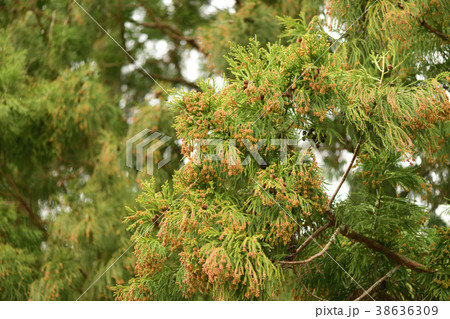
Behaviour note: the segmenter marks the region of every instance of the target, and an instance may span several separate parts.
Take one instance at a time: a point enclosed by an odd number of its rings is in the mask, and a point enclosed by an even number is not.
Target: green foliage
[[[234,15],[226,11],[222,13],[216,21],[203,30],[202,39],[202,45],[204,50],[208,53],[209,67],[223,73],[227,68],[227,62],[224,58],[229,51],[229,46],[230,42],[237,43],[241,45],[246,44],[249,38],[255,36],[263,43],[276,42],[276,38],[280,31],[280,27],[276,19],[277,11],[273,8],[262,3],[249,1],[244,4]]]
[[[398,263],[401,267],[389,281],[370,294],[377,298],[393,300],[421,299],[447,300],[448,265],[445,260],[447,228],[436,230],[425,228],[427,219],[425,209],[406,195],[416,192],[425,196],[430,187],[414,168],[405,167],[402,159],[414,158],[418,150],[432,155],[440,148],[436,142],[440,125],[449,120],[450,103],[439,81],[448,77],[447,72],[415,84],[385,82],[383,77],[394,68],[388,66],[389,51],[372,55],[373,69],[359,63],[348,64],[345,50],[331,50],[327,35],[312,22],[308,28],[303,19],[286,18],[281,20],[288,29],[282,36],[290,37],[289,46],[280,43],[261,45],[255,38],[245,47],[232,44],[228,63],[233,76],[221,90],[205,82],[198,82],[200,92],[180,92],[172,104],[185,112],[178,113],[175,126],[187,164],[175,173],[173,190],[167,186],[157,193],[154,182],[144,185],[138,208],[126,220],[135,232],[136,276],[125,286],[117,287],[116,298],[120,300],[141,300],[171,298],[238,300],[272,299],[280,297],[307,299],[316,294],[330,300],[355,299]],[[359,186],[358,192],[352,192],[348,199],[338,202],[326,195],[323,184],[323,173],[319,168],[311,149],[300,151],[290,148],[285,158],[280,157],[280,149],[267,141],[257,151],[269,164],[260,166],[253,160],[247,166],[244,159],[250,154],[247,140],[253,145],[262,139],[309,139],[320,146],[329,137],[341,143],[349,136],[353,142],[358,171],[352,183]],[[200,139],[219,139],[225,141],[217,162],[204,157],[215,154],[216,145],[198,145]],[[167,276],[171,277],[170,294],[160,283]],[[424,278],[432,279],[436,284],[424,287]],[[291,268],[298,277],[294,285],[291,281]],[[312,245],[308,236],[317,231]],[[286,290],[285,285],[293,285],[290,295]],[[237,153],[236,160],[229,156]]]
[[[353,64],[357,62],[365,64],[371,52],[375,52],[386,46],[393,46],[398,60],[403,62],[395,74],[403,81],[411,82],[416,80],[416,76],[420,75],[431,78],[449,69],[449,39],[450,30],[447,21],[450,16],[446,0],[382,1],[366,1],[338,0],[330,2],[329,13],[337,27],[348,31],[343,46],[349,59],[349,63]],[[352,23],[361,18],[357,23]]]
[[[388,1],[293,1],[289,0],[237,1],[231,10],[216,10],[209,1],[186,0],[78,1],[118,43],[111,40],[75,2],[4,0],[0,6],[0,294],[1,300],[77,300],[111,300],[114,292],[119,300],[278,300],[355,299],[387,273],[397,270],[369,293],[378,300],[448,300],[448,226],[435,214],[449,199],[449,156],[449,25],[445,0]],[[147,128],[171,137],[171,161],[151,177],[125,166],[125,141]],[[186,66],[192,53],[199,53],[209,70],[232,78],[221,87],[206,80],[194,84]],[[328,198],[326,180],[340,178],[348,164],[356,167],[347,177],[349,196]],[[201,138],[225,140],[221,162],[203,160],[205,155],[215,154],[215,146],[197,145]],[[270,145],[270,139],[289,139],[313,146],[300,151],[288,145],[286,158],[280,157],[280,145]],[[269,164],[258,166],[248,149],[262,139],[267,140],[257,151]],[[129,210],[128,227],[122,221],[138,194],[138,207]],[[344,157],[354,152],[357,162],[345,163]],[[333,44],[329,30],[344,36]],[[301,246],[314,231],[320,231],[311,243]],[[179,89],[172,98],[166,93],[174,86]],[[162,160],[163,153],[155,152],[155,161]],[[117,43],[133,57],[123,54]],[[136,254],[124,253],[132,246]]]
[[[38,276],[39,259],[41,255],[39,250],[43,237],[42,233],[38,230],[32,228],[30,220],[27,218],[18,214],[14,203],[8,202],[2,202],[0,205],[0,290],[0,300],[28,300],[29,296],[29,286]]]
[[[107,35],[97,27],[83,11],[72,1],[65,3],[50,1],[3,1],[0,16],[0,205],[1,216],[0,299],[5,300],[76,300],[130,244],[126,228],[121,222],[124,206],[133,201],[138,191],[138,180],[146,177],[125,167],[125,145],[127,138],[146,125],[171,135],[173,116],[159,98],[151,104],[143,97],[151,89],[148,76],[137,85],[132,83],[127,75],[121,76],[122,70],[129,62]],[[82,1],[83,7],[90,11],[115,37],[119,37],[135,10],[130,7],[121,8],[121,1],[104,2],[101,11],[98,2]],[[113,299],[111,287],[128,281],[133,271],[134,257],[129,256],[119,261],[115,267],[83,296],[88,299],[95,300]],[[158,183],[162,184],[180,164],[178,146],[173,146],[173,161],[163,170],[158,171]],[[141,36],[137,31],[128,30],[124,36],[136,39]],[[129,114],[140,108],[139,119],[134,122]],[[159,69],[162,73],[168,65],[161,65]],[[159,33],[158,38],[166,38],[165,34]],[[122,13],[118,24],[117,12]],[[125,86],[128,94],[122,94]]]
[[[233,76],[233,72],[228,71],[229,65],[226,58],[233,44],[244,45],[248,44],[248,39],[256,37],[263,47],[278,40],[278,36],[282,30],[280,23],[276,16],[297,16],[300,11],[306,12],[308,21],[319,12],[322,1],[312,1],[308,0],[296,1],[283,0],[269,1],[259,1],[251,0],[249,1],[243,1],[242,5],[238,5],[236,12],[232,13],[224,11],[219,14],[217,20],[200,29],[201,46],[207,57],[207,67],[217,73],[224,73],[229,77]]]

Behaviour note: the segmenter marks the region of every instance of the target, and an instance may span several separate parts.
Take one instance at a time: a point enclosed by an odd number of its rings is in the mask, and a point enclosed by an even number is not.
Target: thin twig
[[[325,279],[325,276],[323,272],[319,266],[315,261],[312,261],[312,262],[316,268],[319,273],[321,274],[324,279]]]
[[[341,179],[339,184],[335,191],[329,200],[328,205],[328,211],[332,210],[331,209],[332,204],[339,191],[341,187],[345,181],[348,175],[351,170],[360,149],[361,148],[362,138],[361,138],[356,147],[352,158],[344,174]]]
[[[156,28],[160,30],[166,34],[168,36],[174,40],[179,41],[185,41],[189,44],[194,48],[200,51],[200,47],[197,43],[197,38],[183,35],[180,31],[171,25],[162,22],[158,20],[157,19],[158,22],[151,23],[145,22],[140,22],[134,21],[132,22],[140,26],[148,28]]]
[[[47,42],[49,41],[47,31],[42,22],[39,13],[33,8],[29,9],[34,13],[36,20],[40,28],[43,35]]]
[[[56,11],[55,9],[52,13],[52,19],[49,27],[48,34],[48,46],[49,48],[52,40],[53,34],[53,30],[56,17]]]
[[[195,37],[189,37],[184,35],[183,32],[171,25],[162,21],[157,17],[152,10],[141,1],[141,4],[150,18],[153,20],[153,23],[149,23],[145,22],[140,23],[135,21],[132,21],[144,27],[155,28],[159,29],[163,32],[168,36],[174,40],[180,41],[184,40],[194,48],[200,51],[200,48]]]
[[[25,210],[28,214],[31,219],[37,227],[41,229],[47,237],[48,234],[41,219],[35,214],[33,210],[32,205],[28,205],[26,200],[21,193],[18,188],[7,168],[5,164],[2,164],[5,166],[4,170],[2,169],[2,165],[0,165],[0,175],[2,175],[5,180],[7,184],[3,184],[6,191],[9,191],[9,195],[14,198],[18,200],[21,205]],[[5,155],[3,153],[5,163],[6,163]],[[7,188],[11,187],[11,189]]]
[[[367,295],[377,286],[382,282],[388,278],[398,270],[401,266],[402,265],[397,265],[396,267],[390,270],[387,274],[382,277],[369,288],[360,296],[353,301],[359,301],[365,297]]]
[[[296,250],[291,256],[294,256],[300,253],[312,240],[325,230],[332,226],[332,223],[330,222],[322,226],[312,233]]]
[[[187,81],[187,80],[182,77],[172,77],[160,74],[157,74],[151,73],[152,77],[155,79],[168,82],[181,84],[189,87],[193,89],[198,90],[199,88],[195,83]]]
[[[339,228],[336,228],[335,232],[334,232],[329,241],[323,248],[320,252],[316,254],[305,260],[295,261],[281,261],[278,263],[283,264],[304,264],[308,263],[321,256],[327,251],[330,246],[334,241],[336,237],[340,230]]]
[[[303,282],[302,279],[295,269],[295,267],[292,267],[293,271],[301,285],[307,294],[308,294],[314,298],[315,298],[321,301],[327,301],[327,300],[320,297],[314,294],[308,290],[306,286]]]

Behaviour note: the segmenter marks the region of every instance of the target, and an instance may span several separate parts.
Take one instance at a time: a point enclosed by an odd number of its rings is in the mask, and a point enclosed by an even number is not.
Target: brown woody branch
[[[309,236],[296,250],[291,256],[291,257],[295,256],[301,252],[309,243],[321,233],[333,225],[331,222],[328,223],[320,227]]]
[[[87,276],[88,277],[86,273],[87,272],[84,272],[80,267],[79,270],[80,272],[86,280]]]
[[[328,249],[334,241],[336,237],[340,230],[337,228],[326,245],[324,246],[320,252],[316,254],[305,260],[295,261],[281,261],[278,263],[283,264],[293,264],[297,265],[302,264],[306,264],[311,262],[315,259],[322,256]]]
[[[303,282],[301,277],[296,270],[294,266],[293,269],[292,267],[293,271],[297,278],[299,282],[307,294],[311,296],[316,299],[320,300],[321,301],[327,301],[327,300],[320,297],[314,294],[308,290],[306,286]]]
[[[327,205],[328,209],[328,214],[332,215],[332,220],[330,221],[334,221],[334,217],[331,213],[331,207],[334,200],[347,177],[350,172],[359,152],[360,148],[361,148],[362,138],[361,138],[356,147],[352,158],[343,176],[342,177],[338,186],[330,198]]]
[[[152,28],[156,28],[160,30],[168,36],[174,40],[179,41],[185,41],[189,44],[195,49],[200,50],[200,48],[195,37],[189,37],[184,35],[183,32],[178,29],[170,24],[162,21],[157,17],[152,10],[144,5],[141,0],[141,5],[145,10],[147,14],[153,21],[153,23],[149,23],[145,22],[140,23],[135,21],[133,22],[144,27]]]
[[[157,18],[155,16],[151,10],[145,7],[141,1],[141,4],[145,9],[148,15],[153,18],[157,22],[151,23],[144,22],[140,22],[133,20],[131,21],[137,25],[141,25],[145,27],[172,30],[176,35],[172,34],[171,38],[178,40],[184,40],[192,45],[195,38],[184,37],[180,31],[166,23],[162,22]],[[194,83],[188,81],[181,76],[177,76],[173,77],[159,74],[150,73],[143,69],[143,67],[138,67],[137,71],[147,77],[150,77],[154,80],[159,80],[169,82],[171,83],[184,85],[192,89],[199,90],[198,86]],[[131,64],[135,64],[136,62],[127,51],[126,44],[125,34],[124,19],[122,9],[122,3],[120,2],[120,7],[119,18],[121,22],[120,31],[120,36],[122,44],[122,47],[126,50],[128,54],[126,54],[128,60]]]
[[[1,192],[4,196],[8,195],[16,199],[25,210],[33,223],[41,230],[43,231],[46,236],[48,236],[47,230],[46,230],[42,221],[34,212],[32,206],[27,204],[27,202],[18,189],[15,183],[6,171],[6,169],[4,172],[0,165],[0,174],[4,177],[6,181],[13,189],[9,189],[6,187],[7,192]]]
[[[410,13],[410,16],[417,19],[419,21],[420,25],[424,27],[429,31],[435,34],[447,42],[450,42],[450,38],[449,36],[434,28],[427,23],[422,19],[420,19],[416,17],[414,17],[414,15]],[[404,8],[403,4],[402,6],[399,2],[398,7],[403,10]]]
[[[450,36],[447,35],[434,28],[428,24],[428,23],[421,19],[417,20],[419,21],[420,25],[424,27],[431,32],[435,34],[445,41],[448,42],[450,42]]]
[[[7,170],[6,165],[4,171],[0,164],[0,174],[5,180],[6,184],[2,183],[4,186],[7,192],[2,192],[3,196],[8,195],[16,199],[25,210],[34,224],[41,230],[42,230],[45,235],[48,236],[47,230],[46,230],[42,220],[35,214],[32,207],[31,200],[29,205],[26,200],[21,193],[18,188],[16,184]],[[3,153],[3,159],[5,162],[5,156]]]
[[[346,225],[341,224],[340,229],[341,234],[350,239],[363,244],[374,251],[382,253],[389,259],[400,265],[403,265],[418,272],[425,272],[432,273],[436,271],[428,268],[424,265],[398,253],[374,240],[356,232]],[[355,149],[354,154],[337,188],[331,197],[328,203],[328,207],[327,216],[332,223],[336,223],[336,219],[331,208],[332,204],[342,185],[350,172],[356,158],[361,147],[362,140],[361,138]]]
[[[64,22],[65,25],[70,24],[72,19],[73,3],[73,1],[70,1],[68,5],[67,19]]]
[[[395,262],[399,265],[405,266],[415,271],[420,272],[434,273],[435,271],[428,268],[424,265],[407,257],[402,255],[372,239],[356,232],[346,225],[343,224],[338,227],[330,240],[320,252],[313,256],[305,260],[297,261],[280,261],[279,264],[291,265],[306,264],[323,255],[327,250],[334,240],[338,232],[339,232],[346,237],[355,241],[363,244],[374,251],[382,253],[389,259]],[[361,146],[361,139],[355,149],[353,157],[337,188],[328,203],[327,215],[331,225],[337,224],[336,219],[331,209],[332,204],[342,185],[350,172]],[[326,224],[315,231],[296,251],[294,255],[299,253],[312,240],[326,228],[331,227]]]
[[[198,50],[200,50],[200,48],[197,42],[197,38],[195,37],[191,37],[183,35],[182,32],[177,29],[171,25],[168,24],[163,22],[156,22],[150,23],[146,22],[142,22],[132,21],[136,24],[147,28],[156,28],[160,30],[175,41],[185,41],[194,48]]]
[[[200,88],[195,84],[193,83],[188,81],[182,77],[173,77],[167,76],[160,74],[150,74],[155,80],[159,80],[168,82],[181,84],[189,87],[193,89],[197,90]]]
[[[189,81],[180,76],[178,77],[173,77],[160,74],[152,73],[147,72],[143,67],[143,66],[136,68],[136,71],[147,77],[149,77],[153,79],[153,80],[157,80],[169,82],[171,83],[184,85],[192,89],[196,90],[200,89],[199,88],[196,84]],[[126,54],[126,55],[128,59],[131,64],[135,64],[137,62],[132,59],[130,55]]]
[[[37,22],[40,28],[43,32],[44,33],[42,33],[47,42],[49,41],[47,31],[43,24],[41,20],[41,14],[34,8],[29,9],[32,11],[35,16]]]
[[[56,16],[56,10],[53,10],[52,14],[52,18],[50,24],[48,32],[48,45],[49,47],[52,40],[53,34],[53,30],[55,22]]]
[[[341,234],[348,238],[365,245],[374,251],[379,252],[385,255],[389,259],[399,264],[407,267],[415,271],[420,272],[434,273],[436,271],[429,269],[424,265],[398,253],[374,240],[356,232],[356,231],[351,230],[348,226],[344,225],[343,229],[341,230]]]
[[[369,288],[360,296],[353,301],[359,301],[365,297],[367,295],[377,286],[395,273],[401,266],[402,265],[397,265],[396,267],[390,270],[387,274],[382,277]]]

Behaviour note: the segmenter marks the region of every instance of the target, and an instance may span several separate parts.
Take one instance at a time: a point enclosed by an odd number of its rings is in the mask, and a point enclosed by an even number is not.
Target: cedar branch
[[[193,89],[199,89],[197,85],[193,83],[188,81],[182,77],[173,77],[167,76],[160,74],[155,74],[151,73],[151,75],[155,80],[159,80],[168,82],[181,84],[189,87]]]
[[[174,40],[179,41],[185,41],[194,48],[198,50],[200,50],[200,48],[197,42],[197,38],[195,37],[191,37],[183,35],[180,31],[171,25],[166,23],[160,22],[158,19],[157,22],[150,23],[146,22],[142,22],[132,21],[136,24],[147,28],[156,28],[160,30],[166,34],[168,36]]]
[[[434,28],[426,22],[424,20],[420,19],[419,20],[420,25],[424,27],[431,32],[435,34],[445,41],[448,42],[450,42],[450,36],[447,35]]]
[[[320,227],[315,231],[298,247],[295,252],[291,255],[292,257],[298,254],[315,238],[321,233],[325,230],[332,226],[332,223],[330,222]]]
[[[410,12],[410,16],[417,19],[420,25],[424,27],[429,31],[435,34],[447,42],[450,42],[450,38],[449,36],[434,28],[422,19],[420,19],[416,17],[412,14]],[[405,9],[403,5],[399,3],[398,6],[401,10]]]
[[[351,230],[348,226],[344,225],[343,229],[341,230],[341,234],[348,238],[365,245],[374,251],[379,252],[385,255],[389,259],[399,264],[407,267],[415,271],[420,272],[434,273],[435,271],[426,267],[426,266],[421,264],[386,247],[374,240],[356,232],[356,231]]]
[[[332,204],[339,191],[346,179],[351,170],[359,151],[361,147],[361,143],[362,139],[361,138],[356,147],[352,158],[344,174],[341,179],[339,184],[335,191],[330,198],[327,206],[328,208],[328,214],[332,216],[332,220],[330,221],[334,221],[334,216],[330,213]]]
[[[295,261],[281,261],[278,263],[283,264],[297,264],[295,265],[301,264],[305,264],[309,263],[315,259],[323,255],[328,249],[334,241],[336,237],[340,230],[337,228],[326,245],[324,246],[320,252],[316,254],[305,260]]]
[[[314,294],[308,290],[306,286],[303,282],[302,279],[295,269],[295,267],[292,267],[293,271],[301,285],[307,294],[308,294],[314,298],[319,300],[322,301],[327,301],[327,300],[320,297]]]
[[[141,5],[145,10],[147,14],[153,21],[153,23],[142,22],[132,21],[135,23],[144,27],[152,28],[156,28],[160,30],[168,36],[174,40],[179,41],[185,41],[189,44],[195,49],[200,50],[200,48],[197,42],[197,38],[185,36],[182,31],[171,25],[165,22],[161,21],[161,19],[156,16],[152,10],[141,1]]]
[[[382,282],[384,281],[396,272],[401,266],[402,265],[397,265],[396,267],[390,270],[387,274],[382,277],[369,288],[360,296],[353,301],[359,301],[365,297],[367,295],[377,286]]]
[[[198,90],[199,88],[196,84],[188,81],[182,77],[173,77],[160,74],[146,72],[143,68],[140,67],[135,70],[140,73],[146,77],[150,76],[153,80],[157,80],[169,82],[171,83],[184,85],[191,88],[192,89]],[[126,56],[131,64],[135,64],[135,61],[127,54]]]
[[[12,177],[9,173],[6,167],[6,157],[3,152],[3,164],[5,167],[4,171],[2,168],[2,165],[0,165],[0,174],[5,180],[5,184],[3,184],[8,195],[18,200],[21,205],[25,210],[35,225],[41,230],[42,230],[45,235],[48,236],[47,230],[46,230],[42,220],[34,213],[30,199],[30,205],[28,205],[26,200],[21,193],[18,188]],[[6,195],[3,191],[2,194]]]

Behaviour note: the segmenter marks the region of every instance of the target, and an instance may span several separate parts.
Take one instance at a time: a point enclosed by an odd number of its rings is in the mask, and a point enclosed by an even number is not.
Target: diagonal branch
[[[172,77],[160,74],[157,74],[151,73],[151,75],[155,80],[159,80],[173,83],[177,83],[183,85],[184,85],[193,89],[198,90],[199,88],[196,84],[188,81],[182,77]]]
[[[351,170],[354,163],[361,147],[362,139],[363,138],[361,138],[356,147],[352,158],[344,174],[341,179],[339,184],[335,191],[330,198],[328,202],[328,207],[329,215],[330,213],[332,204],[339,191],[346,179]],[[332,218],[334,222],[334,216]]]
[[[379,252],[385,255],[389,259],[397,263],[397,264],[405,266],[415,271],[420,272],[434,273],[436,271],[428,268],[424,265],[409,258],[400,254],[389,248],[384,246],[378,242],[374,240],[356,232],[356,231],[351,230],[348,226],[344,225],[343,229],[341,230],[341,234],[348,238],[365,245],[374,251]]]
[[[194,83],[188,81],[182,77],[173,77],[165,75],[152,73],[146,74],[147,72],[138,67],[137,71],[147,77],[149,76],[155,80],[159,80],[168,82],[176,84],[181,84],[193,89],[198,90],[198,86]],[[120,34],[122,45],[126,50],[125,28],[124,25],[125,22],[122,11],[120,13],[121,27]],[[134,20],[131,21],[136,24],[149,27],[157,27],[157,25],[143,22],[143,23],[138,22]],[[130,57],[132,56],[127,55],[128,60],[132,64],[137,63]]]
[[[315,259],[323,255],[328,249],[334,241],[336,237],[340,230],[337,228],[331,237],[328,243],[324,246],[320,252],[316,254],[305,260],[295,261],[281,261],[278,263],[283,264],[297,264],[295,265],[301,264],[305,264],[309,263]]]
[[[293,269],[292,267],[293,271],[301,285],[307,294],[308,294],[314,298],[319,300],[322,301],[327,301],[327,300],[320,297],[319,297],[308,290],[306,286],[303,282],[301,277],[296,270],[294,266]]]
[[[447,42],[450,42],[450,36],[449,36],[434,28],[430,25],[424,20],[414,16],[411,12],[410,15],[413,18],[417,18],[417,19],[421,26],[425,27],[427,30],[435,34]],[[403,10],[404,8],[404,6],[402,4],[398,3],[398,7]]]
[[[431,32],[435,34],[445,41],[448,42],[450,42],[450,36],[447,35],[434,28],[426,22],[424,20],[420,19],[418,20],[420,24],[420,25],[424,27]]]
[[[48,35],[48,31],[47,30],[44,26],[42,22],[41,17],[37,10],[35,8],[31,8],[29,9],[33,12],[36,19],[38,25],[42,32],[42,34],[47,42],[49,41]]]
[[[402,265],[397,265],[396,267],[390,270],[387,274],[382,277],[369,288],[360,296],[353,301],[359,301],[365,297],[367,295],[377,286],[395,273],[401,266]]]
[[[197,42],[197,38],[185,36],[182,31],[158,18],[150,8],[144,5],[141,0],[141,5],[145,10],[147,14],[153,21],[153,23],[149,23],[145,22],[140,23],[136,21],[133,22],[144,27],[152,28],[156,28],[162,31],[168,36],[174,40],[179,41],[185,41],[189,44],[195,49],[200,50],[200,48]]]
[[[341,224],[341,234],[352,240],[363,244],[374,251],[382,253],[389,259],[399,264],[407,267],[418,272],[424,272],[433,273],[436,271],[429,269],[424,265],[398,253],[374,240],[352,230],[347,225]],[[344,182],[351,170],[361,147],[362,137],[356,147],[352,158],[337,188],[329,200],[328,205],[327,216],[332,223],[336,222],[335,216],[332,212],[331,207],[334,200]]]
[[[321,233],[325,230],[332,226],[332,223],[330,222],[320,227],[309,236],[296,250],[291,256],[291,257],[295,256],[301,252],[309,243]]]
[[[197,38],[195,37],[191,37],[183,35],[182,32],[177,29],[173,26],[169,24],[162,22],[159,20],[154,20],[156,21],[152,23],[146,22],[142,22],[134,21],[132,22],[136,24],[147,28],[156,28],[158,29],[171,38],[176,41],[185,41],[194,48],[198,50],[200,50],[200,48],[197,42]]]
[[[1,163],[0,166],[0,174],[5,180],[5,184],[3,184],[7,192],[2,192],[3,196],[8,195],[16,199],[25,210],[34,224],[40,229],[41,229],[46,236],[48,236],[47,230],[45,228],[43,221],[37,216],[33,210],[31,203],[31,198],[30,201],[30,206],[26,200],[21,193],[18,188],[12,177],[8,171],[6,167],[6,157],[3,153],[3,159],[5,168],[3,171]]]
[[[199,90],[199,88],[195,83],[191,82],[180,76],[176,76],[174,77],[161,74],[147,72],[143,67],[136,68],[136,71],[145,76],[145,77],[149,77],[153,79],[153,80],[157,80],[178,84],[184,85],[190,88],[195,90]],[[128,61],[129,59],[130,64],[134,64],[136,63],[131,57],[127,55]]]

